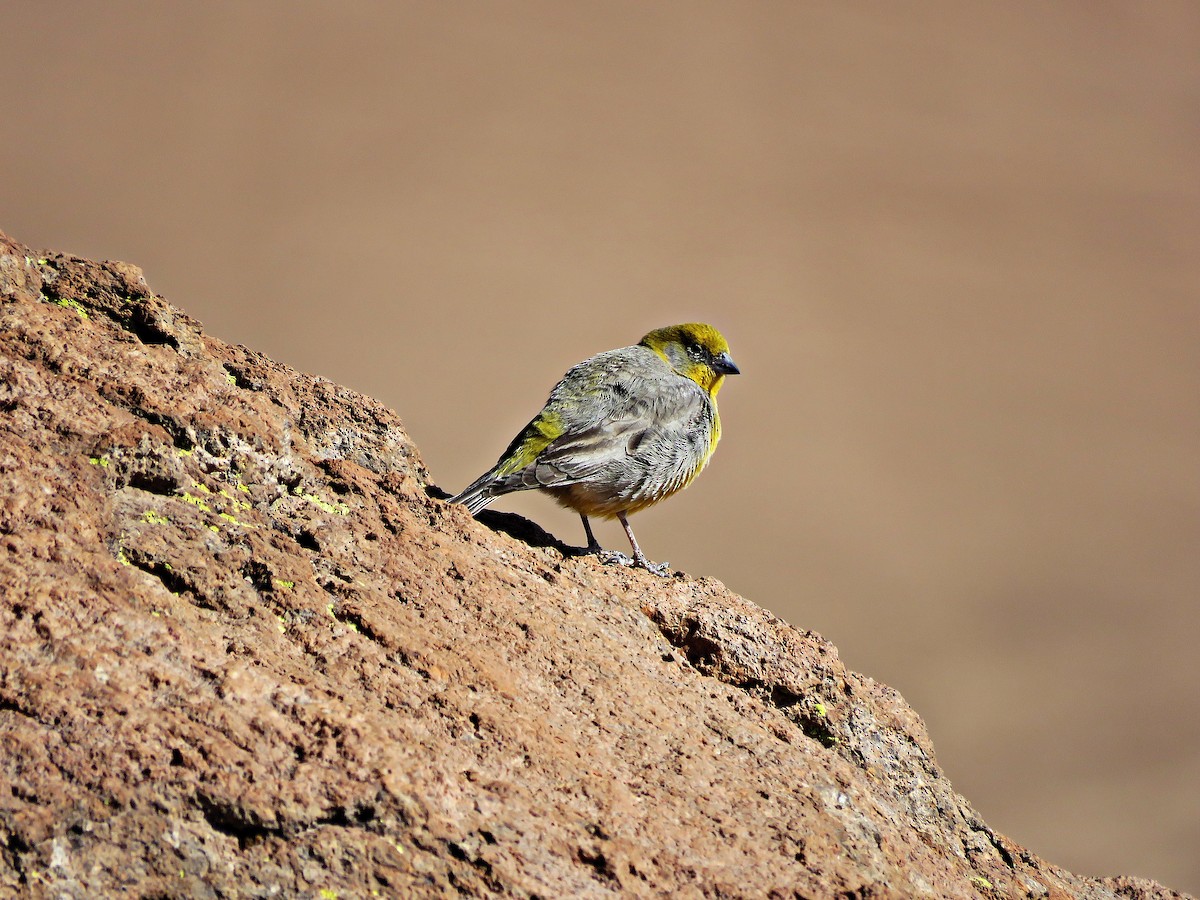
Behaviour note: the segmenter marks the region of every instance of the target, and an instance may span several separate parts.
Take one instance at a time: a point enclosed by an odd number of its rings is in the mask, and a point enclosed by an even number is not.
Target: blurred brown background
[[[696,574],[711,574],[790,621],[832,638],[850,666],[897,687],[927,720],[947,772],[991,824],[1053,861],[1088,874],[1135,873],[1200,893],[1200,6],[1194,3],[789,3],[6,3],[0,45],[6,103],[0,142],[0,228],[28,244],[142,264],[152,287],[222,336],[376,396],[400,412],[439,484],[455,491],[489,465],[570,364],[676,320],[708,319],[723,328],[745,373],[721,393],[726,438],[709,471],[683,496],[634,520],[647,553]],[[500,502],[580,544],[578,520],[539,497]],[[601,541],[622,547],[619,527],[602,525]]]

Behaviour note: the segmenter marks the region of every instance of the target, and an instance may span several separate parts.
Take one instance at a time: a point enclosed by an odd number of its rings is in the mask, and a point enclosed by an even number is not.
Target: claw
[[[672,573],[668,562],[657,563],[653,563],[648,560],[643,560],[641,564],[647,571],[656,576],[666,578],[671,577]]]
[[[633,557],[619,551],[602,550],[597,554],[604,564],[617,565],[630,568],[639,567],[658,577],[671,577],[670,563],[654,563],[643,556]]]

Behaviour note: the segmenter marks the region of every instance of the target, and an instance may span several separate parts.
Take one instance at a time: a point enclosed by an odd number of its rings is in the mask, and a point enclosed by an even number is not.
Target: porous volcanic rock
[[[34,252],[0,234],[0,894],[81,898],[120,896],[197,897],[900,897],[1161,898],[1182,896],[1146,880],[1082,878],[1048,864],[989,827],[943,777],[922,722],[895,691],[843,668],[834,647],[703,578],[660,579],[582,557],[517,517],[486,513],[480,522],[441,501],[397,415],[369,398],[217,340],[150,291],[137,267]]]

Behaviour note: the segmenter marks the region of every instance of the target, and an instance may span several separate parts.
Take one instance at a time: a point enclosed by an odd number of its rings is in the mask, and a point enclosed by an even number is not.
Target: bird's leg
[[[665,577],[669,576],[670,572],[668,563],[655,564],[649,561],[642,552],[624,513],[618,513],[618,517],[625,531],[634,552],[633,558],[618,551],[604,550],[594,536],[588,517],[582,514],[580,516],[588,541],[586,552],[599,555],[605,563],[627,566],[640,566],[653,574]]]
[[[617,516],[622,525],[629,540],[634,553],[634,563],[640,566],[653,574],[667,578],[670,574],[669,564],[665,562],[656,564],[649,561],[640,549],[630,525],[624,512],[619,512]]]
[[[635,559],[619,551],[606,550],[602,547],[594,536],[587,515],[580,514],[588,541],[588,545],[585,552],[599,556],[605,564],[617,564],[625,566],[631,566],[636,564]]]
[[[590,554],[600,554],[605,552],[593,534],[588,517],[580,513],[581,518],[588,542],[585,551]]]

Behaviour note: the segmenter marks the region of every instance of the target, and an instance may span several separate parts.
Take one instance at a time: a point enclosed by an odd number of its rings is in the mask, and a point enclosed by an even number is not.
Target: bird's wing
[[[637,370],[621,372],[598,389],[597,414],[549,443],[522,475],[525,483],[532,487],[563,487],[589,480],[610,466],[635,464],[640,468],[664,472],[683,467],[690,450],[688,442],[709,415],[710,404],[702,389],[688,379],[656,372],[650,379]]]
[[[618,482],[632,491],[653,479],[673,484],[695,471],[694,461],[704,455],[697,445],[707,446],[714,409],[706,393],[694,382],[671,371],[653,351],[637,346],[602,353],[571,368],[554,388],[545,406],[514,440],[493,469],[479,480],[488,499],[514,491],[542,488],[567,487],[591,480]]]

